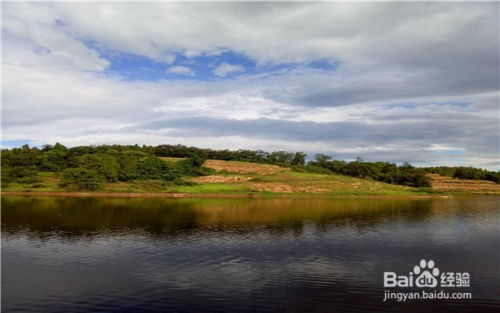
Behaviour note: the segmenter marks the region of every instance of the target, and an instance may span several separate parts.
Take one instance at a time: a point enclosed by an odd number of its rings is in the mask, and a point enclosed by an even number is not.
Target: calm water
[[[500,312],[500,278],[499,197],[479,197],[421,200],[345,199],[133,199],[18,197],[2,197],[2,312],[323,312]],[[471,287],[458,290],[472,292],[472,300],[415,300],[402,303],[393,300],[383,303],[383,271],[408,273],[421,258],[434,260],[441,271],[471,272]]]

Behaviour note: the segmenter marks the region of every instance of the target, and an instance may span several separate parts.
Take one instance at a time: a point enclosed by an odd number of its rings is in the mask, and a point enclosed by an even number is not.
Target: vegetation
[[[370,179],[387,183],[416,187],[431,187],[430,179],[426,176],[426,172],[422,169],[414,167],[408,163],[398,166],[394,163],[382,162],[366,162],[359,158],[355,161],[351,162],[336,160],[331,160],[330,156],[322,154],[317,154],[314,161],[309,162],[307,166],[296,167],[296,170],[308,172],[338,174],[367,179]]]
[[[37,183],[40,179],[38,173],[42,172],[57,173],[61,177],[59,186],[69,190],[98,190],[103,182],[124,182],[138,180],[156,180],[178,182],[183,177],[197,176],[213,172],[201,165],[205,162],[199,155],[177,162],[166,161],[141,149],[128,149],[124,146],[77,147],[68,149],[59,143],[53,146],[47,145],[41,149],[31,148],[27,145],[21,148],[8,150],[2,150],[2,187],[4,188],[13,183]]]
[[[428,167],[423,169],[428,173],[433,173],[445,176],[462,179],[479,180],[485,180],[492,181],[496,183],[500,183],[500,172],[486,171],[488,170],[471,167],[448,167],[442,166],[440,167]]]
[[[79,168],[68,168],[63,171],[60,186],[66,188],[76,190],[95,190],[99,189],[102,182],[102,178],[97,172],[93,170],[89,170],[85,168],[77,167]]]
[[[294,168],[298,171],[316,173],[332,173],[362,178],[366,178],[388,183],[416,187],[431,187],[431,181],[428,174],[437,174],[461,179],[478,180],[488,180],[496,183],[500,183],[500,172],[496,172],[470,167],[431,167],[417,168],[406,162],[399,166],[397,164],[385,162],[367,162],[360,158],[353,162],[349,162],[338,160],[333,160],[330,156],[322,154],[316,154],[314,161],[309,162],[306,166],[297,166]]]
[[[202,149],[177,145],[144,146],[134,145],[123,145],[83,146],[68,148],[60,144],[46,145],[41,148],[31,148],[27,145],[20,148],[2,150],[2,189],[7,190],[37,190],[41,191],[82,190],[112,192],[202,192],[210,193],[221,192],[286,192],[372,194],[406,194],[415,192],[411,187],[423,188],[426,193],[431,185],[429,174],[436,174],[463,179],[488,180],[499,183],[499,173],[470,167],[440,167],[418,168],[406,163],[399,166],[393,163],[383,162],[366,162],[360,158],[352,162],[333,160],[330,155],[318,154],[311,162],[306,162],[307,155],[302,152],[291,153],[283,151],[271,152],[244,150],[237,151]],[[393,186],[389,185],[401,185],[409,187]],[[347,181],[347,176],[354,177]]]
[[[304,165],[306,161],[306,154],[302,152],[291,153],[284,151],[267,152],[260,150],[239,150],[233,151],[227,150],[222,150],[202,149],[194,147],[189,147],[182,145],[161,145],[154,147],[144,147],[144,149],[150,150],[155,156],[168,157],[187,158],[195,155],[205,159],[209,159],[231,161],[240,161],[256,163],[265,163],[285,166],[298,165]]]
[[[383,162],[366,162],[359,158],[353,162],[347,162],[339,160],[332,160],[331,156],[324,154],[316,154],[314,160],[306,164],[306,154],[302,152],[291,153],[284,151],[278,151],[269,153],[264,151],[240,150],[235,151],[204,149],[179,145],[161,145],[154,147],[142,147],[157,156],[184,158],[198,155],[205,159],[248,162],[272,164],[283,166],[294,166],[295,170],[317,173],[333,173],[357,177],[368,178],[388,183],[419,187],[427,187],[431,183],[425,174],[433,173],[462,179],[487,180],[500,183],[500,173],[471,167],[438,167],[416,168],[407,163],[399,166],[393,163]]]

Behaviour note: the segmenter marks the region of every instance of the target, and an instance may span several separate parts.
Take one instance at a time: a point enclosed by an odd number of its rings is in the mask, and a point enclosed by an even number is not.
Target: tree
[[[133,180],[139,177],[139,173],[137,167],[139,159],[135,154],[133,150],[132,153],[124,153],[117,155],[117,159],[119,166],[118,175],[118,179],[122,181],[126,181]]]
[[[140,178],[145,179],[163,179],[163,173],[164,165],[162,160],[156,157],[152,156],[147,156],[139,161],[137,166]]]
[[[64,152],[68,151],[68,149],[63,145],[59,143],[56,143],[53,148],[53,150]]]
[[[114,156],[106,154],[98,153],[96,154],[87,154],[80,157],[80,166],[89,169],[94,170],[101,175],[108,181],[118,181],[118,175],[119,165]]]
[[[328,155],[324,154],[316,154],[315,157],[315,161],[321,164],[323,164],[332,159],[332,157]]]
[[[37,171],[30,167],[22,166],[16,166],[14,167],[2,167],[2,182],[5,183],[15,182],[22,183],[32,183],[37,181]]]
[[[96,190],[100,188],[102,181],[102,177],[98,173],[93,170],[89,170],[84,168],[78,167],[80,168],[68,168],[63,171],[61,179],[60,186],[72,190]]]
[[[463,179],[479,179],[481,175],[480,174],[478,170],[471,167],[458,167],[455,172],[453,176],[453,177]]]
[[[30,149],[26,144],[23,148],[15,148],[11,150],[2,150],[2,166],[15,167],[15,166],[28,167],[35,169],[41,164],[42,160],[42,152],[38,149]]]
[[[49,151],[54,148],[53,147],[53,146],[49,144],[46,144],[42,146],[42,151],[44,152]]]
[[[206,160],[207,159],[199,155],[195,154],[188,159],[189,164],[194,168],[198,168],[202,167],[204,163]]]
[[[307,156],[308,155],[302,152],[296,152],[292,160],[292,165],[303,165],[305,164],[305,160]]]
[[[67,165],[66,161],[67,155],[66,151],[65,151],[61,149],[57,149],[53,148],[43,154],[42,159],[41,169],[45,171],[53,171],[55,172],[63,170]]]
[[[107,181],[109,181],[113,182],[118,180],[118,177],[119,165],[115,157],[111,155],[105,154],[99,154],[98,157],[100,162],[100,166],[97,172],[104,176]]]

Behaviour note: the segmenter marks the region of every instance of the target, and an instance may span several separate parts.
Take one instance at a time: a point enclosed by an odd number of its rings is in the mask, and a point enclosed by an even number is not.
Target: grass
[[[186,182],[167,182],[159,180],[140,180],[134,181],[105,183],[98,192],[129,193],[170,193],[215,194],[256,193],[266,195],[280,194],[295,195],[353,195],[357,196],[372,195],[399,196],[417,196],[446,193],[451,194],[452,192],[429,188],[421,189],[397,185],[393,185],[375,181],[339,175],[332,175],[298,172],[285,168],[271,168],[267,165],[253,163],[216,161],[218,171],[215,176],[229,177],[233,176],[248,179],[236,181],[199,183],[189,182],[190,178],[185,178]],[[59,179],[56,173],[46,172],[41,172],[32,183],[11,183],[1,189],[5,191],[62,192],[67,191],[58,187]],[[500,193],[498,188],[493,192]],[[236,165],[241,163],[241,169]]]
[[[429,190],[426,190],[403,186],[387,184],[379,182],[338,175],[330,175],[307,173],[302,173],[290,171],[286,171],[267,176],[259,175],[251,179],[248,183],[255,183],[285,184],[290,187],[292,193],[323,193],[339,195],[418,195],[429,194]]]
[[[57,174],[52,172],[39,172],[33,181],[29,183],[10,183],[6,186],[2,186],[2,191],[44,191],[42,192],[49,191],[61,191],[60,187],[58,186],[59,182],[59,178]]]

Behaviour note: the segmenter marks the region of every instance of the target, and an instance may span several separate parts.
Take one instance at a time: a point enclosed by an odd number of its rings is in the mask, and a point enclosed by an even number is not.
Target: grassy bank
[[[421,196],[460,193],[500,194],[500,188],[496,184],[474,181],[470,182],[459,180],[460,184],[452,180],[452,186],[447,189],[446,183],[450,184],[450,180],[444,181],[437,176],[432,178],[440,183],[434,188],[416,188],[339,175],[331,175],[295,172],[288,168],[270,165],[242,162],[208,160],[204,165],[217,171],[212,175],[196,177],[187,177],[180,181],[170,182],[162,180],[139,180],[124,182],[105,182],[100,189],[89,193],[104,194],[108,193],[125,194],[147,193],[152,194],[172,194],[223,195],[250,194],[263,196],[270,195],[302,195],[363,196]],[[34,192],[43,193],[52,192],[62,193],[72,191],[59,187],[60,178],[56,172],[40,172],[33,183],[12,183],[3,188],[2,192]]]

